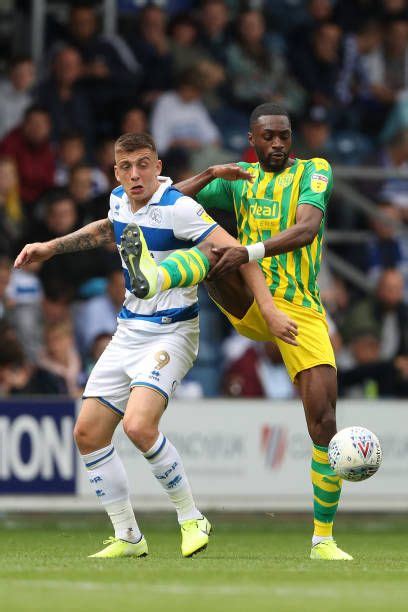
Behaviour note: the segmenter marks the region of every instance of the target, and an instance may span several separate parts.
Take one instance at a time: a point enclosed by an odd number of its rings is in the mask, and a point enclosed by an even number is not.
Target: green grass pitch
[[[210,513],[209,518],[213,521],[214,532],[207,550],[196,558],[182,559],[179,550],[179,531],[173,515],[142,516],[140,521],[150,548],[150,556],[144,559],[128,559],[108,560],[88,559],[87,555],[101,548],[102,540],[111,534],[106,520],[102,517],[74,516],[21,517],[3,516],[0,521],[0,610],[6,612],[64,612],[68,611],[91,612],[133,610],[143,612],[214,612],[303,611],[346,612],[367,610],[408,611],[408,518],[399,516],[369,517],[343,515],[337,522],[336,536],[340,545],[356,557],[354,562],[325,563],[309,561],[310,518],[295,518],[266,515],[219,515]]]

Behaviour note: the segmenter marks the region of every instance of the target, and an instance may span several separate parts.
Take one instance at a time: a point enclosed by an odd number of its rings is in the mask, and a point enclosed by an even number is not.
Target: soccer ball
[[[330,464],[335,473],[344,479],[351,481],[362,481],[370,477],[377,472],[382,460],[382,450],[378,439],[375,434],[363,427],[354,426],[343,429],[336,434],[329,443],[328,454]]]

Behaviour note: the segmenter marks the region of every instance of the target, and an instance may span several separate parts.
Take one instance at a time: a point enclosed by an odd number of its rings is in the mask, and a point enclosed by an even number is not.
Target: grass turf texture
[[[141,518],[140,523],[149,543],[150,555],[146,559],[88,560],[87,555],[100,549],[104,538],[110,534],[108,523],[100,518],[78,517],[3,517],[0,523],[0,609],[9,612],[21,611],[62,612],[77,610],[81,612],[134,610],[171,612],[286,611],[358,611],[362,609],[400,611],[408,609],[408,520],[403,517],[377,517],[343,516],[337,522],[336,535],[340,545],[355,557],[355,562],[313,562],[308,559],[310,535],[310,517],[302,519],[257,515],[226,516],[209,513],[215,529],[207,551],[192,559],[181,559],[179,545],[180,536],[174,518],[168,514]]]

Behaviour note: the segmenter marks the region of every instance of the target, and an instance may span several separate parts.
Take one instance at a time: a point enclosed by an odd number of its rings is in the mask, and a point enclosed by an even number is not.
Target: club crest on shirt
[[[162,221],[162,213],[159,207],[152,207],[149,213],[149,221],[154,224],[156,225],[160,225]]]
[[[322,193],[326,191],[328,184],[328,179],[325,175],[316,173],[311,176],[311,183],[310,185],[313,192],[318,193]]]
[[[285,188],[292,184],[294,178],[293,174],[284,174],[276,178],[276,184],[280,187]]]

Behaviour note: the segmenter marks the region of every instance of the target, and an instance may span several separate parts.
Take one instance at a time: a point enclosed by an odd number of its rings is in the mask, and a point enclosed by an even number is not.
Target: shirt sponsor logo
[[[311,189],[316,193],[322,193],[326,191],[328,184],[328,178],[324,175],[315,173],[311,177]]]
[[[271,200],[263,199],[250,198],[248,199],[250,214],[256,219],[267,219],[271,220],[279,218],[280,207],[279,202]]]

